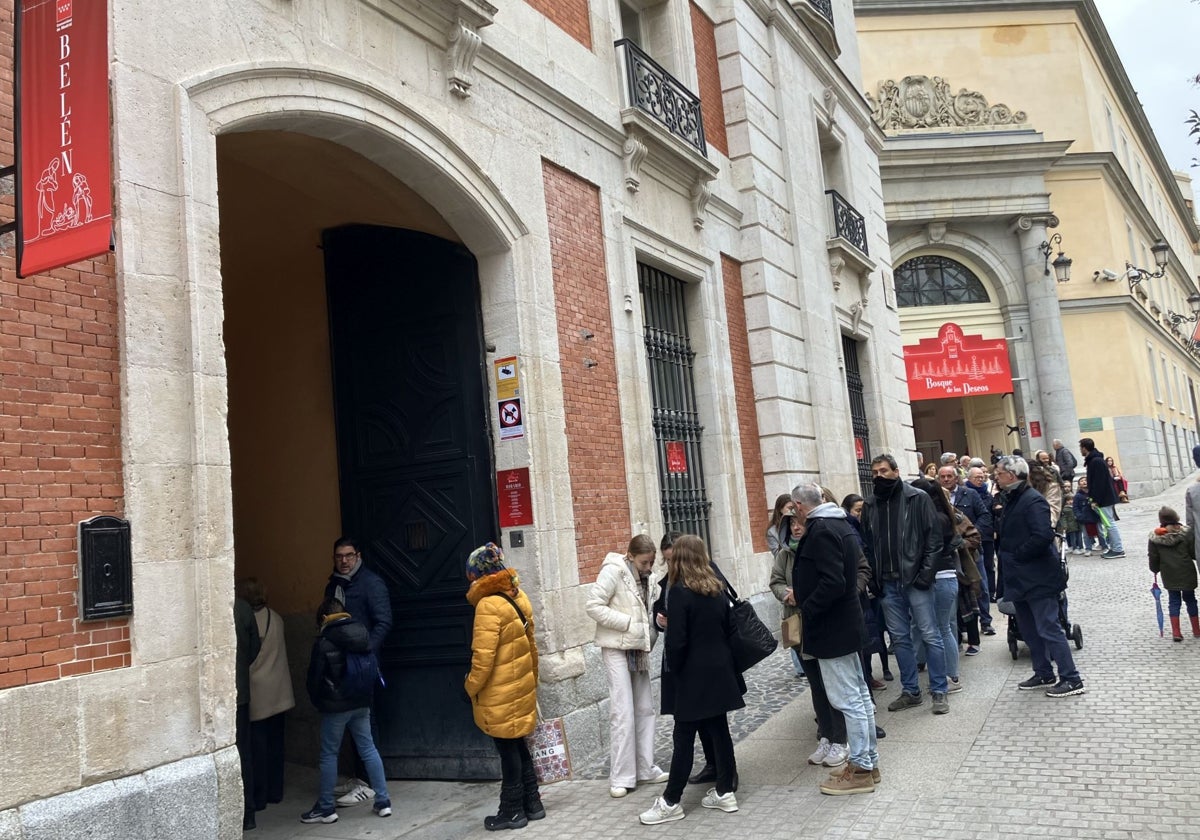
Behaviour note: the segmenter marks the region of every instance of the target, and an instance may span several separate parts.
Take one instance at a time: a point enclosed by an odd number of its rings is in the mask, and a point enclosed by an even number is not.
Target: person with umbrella
[[[1161,593],[1157,586],[1157,577],[1161,573],[1163,586],[1168,590],[1168,608],[1173,641],[1182,642],[1183,638],[1180,625],[1181,604],[1186,602],[1194,638],[1200,636],[1200,615],[1197,608],[1196,591],[1198,580],[1193,538],[1191,532],[1184,530],[1177,513],[1169,507],[1162,507],[1158,514],[1160,526],[1150,534],[1148,546],[1149,568],[1155,575],[1155,585],[1152,589],[1157,601],[1157,617],[1161,636],[1163,629],[1163,616],[1160,597]]]

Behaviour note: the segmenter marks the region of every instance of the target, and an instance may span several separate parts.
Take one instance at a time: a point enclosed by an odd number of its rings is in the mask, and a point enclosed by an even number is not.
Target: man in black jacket
[[[1066,581],[1050,522],[1049,504],[1042,495],[1028,484],[1029,466],[1021,457],[1005,456],[996,465],[996,480],[1006,498],[1003,515],[1000,520],[997,549],[1000,563],[1000,584],[1002,596],[1014,603],[1021,633],[1030,650],[1034,675],[1017,686],[1022,690],[1044,690],[1047,696],[1059,698],[1084,693],[1083,682],[1075,665],[1064,630],[1059,621],[1059,595],[1065,587]],[[1054,676],[1054,663],[1058,668],[1058,681]]]
[[[1110,522],[1106,537],[1109,549],[1100,555],[1102,559],[1125,558],[1125,554],[1120,533],[1114,523],[1117,519],[1115,507],[1118,497],[1111,473],[1105,461],[1103,453],[1097,450],[1093,440],[1085,437],[1079,441],[1080,450],[1084,457],[1088,486],[1088,496]]]
[[[949,712],[946,696],[948,685],[942,636],[935,618],[933,585],[935,573],[934,566],[943,549],[942,532],[936,524],[933,503],[927,494],[901,482],[897,463],[891,455],[883,454],[873,459],[874,491],[865,501],[862,519],[865,538],[872,549],[874,581],[882,587],[885,619],[900,668],[903,693],[887,707],[892,712],[922,705],[916,659],[910,632],[914,620],[925,644],[934,714]]]
[[[872,792],[879,775],[873,702],[863,674],[860,653],[867,640],[859,598],[858,567],[862,553],[856,532],[847,521],[845,511],[836,504],[824,502],[820,486],[804,482],[791,491],[797,515],[807,528],[796,550],[792,576],[795,600],[804,621],[803,652],[817,659],[829,703],[845,716],[850,759],[842,771],[819,786],[822,793],[840,795]]]

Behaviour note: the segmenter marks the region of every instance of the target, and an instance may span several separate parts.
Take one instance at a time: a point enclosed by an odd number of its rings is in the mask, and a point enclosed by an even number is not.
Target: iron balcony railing
[[[831,26],[834,25],[834,18],[832,4],[831,0],[808,0],[808,4],[812,7],[823,17],[828,21]]]
[[[831,203],[833,230],[833,236],[843,238],[858,249],[865,256],[869,257],[864,217],[842,196],[835,190],[825,190],[826,195],[830,197]]]
[[[646,113],[662,124],[674,135],[707,157],[700,99],[630,40],[623,39],[615,43],[619,60],[623,67],[629,104]]]

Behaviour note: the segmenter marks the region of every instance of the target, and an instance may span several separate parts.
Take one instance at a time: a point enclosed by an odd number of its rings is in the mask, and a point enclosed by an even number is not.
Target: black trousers
[[[250,734],[253,771],[253,801],[255,810],[263,810],[268,803],[279,803],[283,800],[284,782],[284,724],[285,712],[257,721],[251,721],[250,726]]]
[[[848,742],[844,714],[830,705],[817,659],[806,659],[802,657],[801,662],[805,675],[808,679],[812,705],[817,718],[819,737],[827,738],[831,743],[844,744]]]
[[[524,738],[518,738],[510,739],[493,737],[501,761],[502,781],[502,793],[504,788],[510,788],[523,787],[525,777],[534,772],[531,756]]]
[[[236,727],[236,744],[240,759],[242,780],[244,791],[244,824],[253,824],[255,812],[253,788],[253,763],[250,736],[249,702],[237,706]]]
[[[692,770],[694,761],[694,746],[696,735],[707,733],[711,741],[717,777],[715,787],[719,794],[729,793],[733,788],[733,780],[736,770],[733,745],[726,714],[696,721],[682,721],[676,718],[674,722],[672,759],[664,798],[669,804],[679,803]]]

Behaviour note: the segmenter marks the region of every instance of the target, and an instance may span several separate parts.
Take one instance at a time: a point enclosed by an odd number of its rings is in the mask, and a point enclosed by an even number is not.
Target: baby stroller
[[[1069,578],[1068,554],[1065,540],[1057,534],[1060,557],[1064,576],[1064,588],[1058,598],[1058,618],[1067,638],[1073,642],[1076,649],[1081,649],[1083,645],[1083,632],[1079,625],[1070,623],[1068,616],[1068,602],[1065,583]],[[997,604],[998,610],[1008,617],[1007,628],[1007,640],[1012,659],[1017,660],[1019,656],[1018,643],[1023,641],[1015,611],[1015,607],[1011,601],[1002,600]]]

